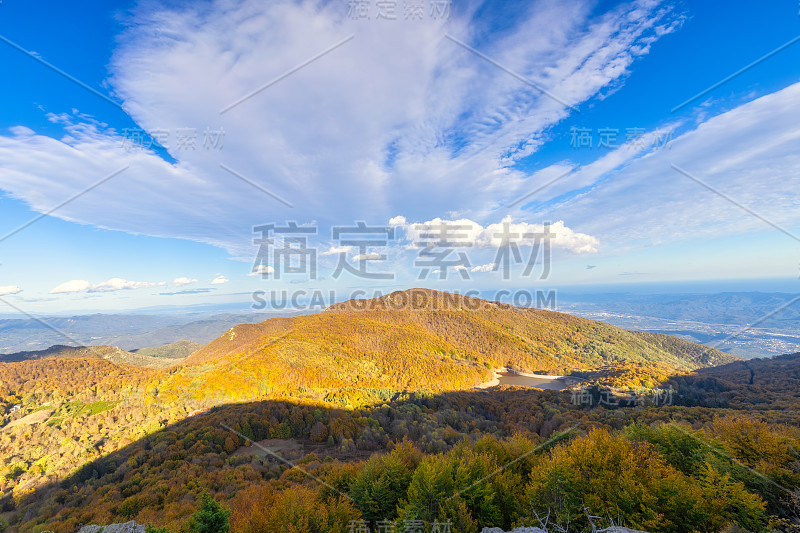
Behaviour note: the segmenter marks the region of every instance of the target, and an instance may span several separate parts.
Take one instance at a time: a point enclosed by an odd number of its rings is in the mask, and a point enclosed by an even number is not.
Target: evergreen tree
[[[204,492],[200,508],[193,514],[189,524],[189,530],[193,533],[230,533],[230,528],[229,520],[230,514],[230,510],[222,505],[211,497],[208,492]]]

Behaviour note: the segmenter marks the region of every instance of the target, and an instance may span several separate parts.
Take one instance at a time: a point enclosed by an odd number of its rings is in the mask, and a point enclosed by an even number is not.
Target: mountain
[[[601,515],[627,509],[624,519],[649,531],[722,531],[729,523],[757,516],[749,530],[758,530],[767,513],[780,517],[783,494],[764,487],[763,480],[718,457],[708,443],[725,447],[737,461],[769,471],[783,486],[800,487],[789,448],[800,444],[796,430],[747,418],[754,406],[763,420],[788,423],[796,413],[796,361],[787,359],[773,369],[784,374],[775,379],[768,364],[754,363],[756,386],[748,385],[747,361],[666,335],[630,332],[606,324],[555,312],[524,308],[414,288],[371,300],[353,300],[334,305],[322,313],[238,325],[170,368],[156,369],[122,365],[126,352],[113,347],[56,349],[47,355],[0,366],[0,511],[8,517],[11,532],[51,530],[60,533],[75,533],[84,524],[120,523],[130,519],[181,530],[206,490],[232,508],[232,532],[289,530],[294,516],[345,517],[335,526],[315,530],[347,532],[350,519],[414,518],[423,507],[464,519],[462,531],[479,532],[478,525],[536,524],[530,505],[540,517],[551,510],[563,521],[592,512]],[[633,408],[590,406],[575,402],[573,392],[499,386],[488,390],[474,389],[500,365],[527,372],[586,375],[615,382],[651,380],[652,391],[669,384],[677,390],[674,406],[644,402]],[[781,390],[780,403],[771,403],[771,390]],[[726,418],[717,420],[717,406],[726,407]],[[722,363],[719,374],[702,367]],[[746,430],[748,440],[736,440]]]
[[[200,343],[210,342],[232,326],[243,323],[262,321],[266,315],[253,313],[241,314],[226,313],[202,317],[187,318],[186,314],[172,315],[155,315],[125,314],[113,315],[99,314],[63,317],[44,316],[37,319],[0,319],[0,354],[10,354],[15,352],[44,350],[53,345],[106,345],[117,346],[124,350],[134,350],[146,347],[159,346],[185,340]]]
[[[159,353],[159,348],[144,349],[144,353],[131,353],[118,347],[101,345],[97,346],[73,346],[56,345],[44,350],[20,352],[10,354],[0,355],[0,363],[10,363],[43,359],[98,359],[108,361],[122,365],[153,368],[162,368],[176,363],[178,359],[167,356],[154,356],[148,354]],[[177,353],[189,345],[183,344],[177,349]],[[168,347],[162,347],[164,353],[172,353]]]
[[[184,322],[186,320],[175,317],[123,314],[94,314],[90,315],[62,316],[44,316],[37,319],[25,318],[0,320],[0,353],[10,353],[22,351],[42,350],[54,345],[69,343],[89,345],[94,344],[120,345],[111,339],[129,335],[133,336]]]
[[[424,289],[411,289],[368,300],[353,300],[333,305],[323,312],[311,315],[273,318],[257,324],[239,324],[200,349],[188,342],[131,352],[108,346],[82,347],[55,346],[46,350],[2,356],[2,362],[43,360],[29,371],[55,378],[54,387],[59,388],[57,375],[69,371],[71,360],[81,359],[81,369],[97,360],[164,370],[146,378],[130,368],[119,374],[126,381],[149,380],[147,400],[180,406],[256,399],[294,397],[353,406],[378,402],[407,391],[442,391],[465,390],[492,379],[492,370],[502,366],[518,372],[598,378],[609,372],[633,385],[651,386],[669,375],[740,360],[734,356],[663,334],[626,331],[611,325],[547,310],[519,308],[505,304]],[[0,395],[14,395],[18,379],[24,379],[24,371],[13,380],[5,380]],[[126,383],[103,383],[104,389],[126,387]],[[192,353],[182,360],[167,357]]]
[[[258,324],[242,324],[231,329],[187,358],[160,386],[161,394],[195,391],[220,395],[253,398],[266,394],[303,395],[318,400],[343,389],[379,391],[429,390],[436,391],[466,389],[491,379],[491,369],[504,367],[523,372],[563,375],[616,363],[631,362],[649,366],[661,375],[736,361],[737,357],[666,335],[626,331],[610,325],[551,311],[525,308],[424,289],[412,289],[369,300],[354,300],[336,304],[319,314],[271,319]]]
[[[108,340],[113,344],[129,350],[133,350],[144,347],[160,346],[186,340],[196,343],[205,344],[215,339],[228,329],[239,324],[263,321],[265,316],[261,314],[250,313],[248,314],[222,314],[188,322],[170,325],[133,335],[122,335]]]
[[[774,418],[784,424],[796,425],[800,417],[800,403],[798,403],[798,392],[800,388],[800,352],[767,358],[760,358],[734,362],[719,366],[701,369],[690,375],[675,375],[669,381],[673,387],[682,391],[683,402],[687,405],[695,405],[741,409],[760,414],[769,411],[780,414]]]
[[[204,345],[196,342],[182,340],[173,343],[151,348],[144,348],[131,351],[138,355],[156,358],[181,359],[189,356]]]

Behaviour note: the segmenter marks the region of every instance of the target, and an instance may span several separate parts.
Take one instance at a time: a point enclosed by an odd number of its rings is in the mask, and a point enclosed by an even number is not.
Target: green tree
[[[375,456],[369,459],[350,485],[350,493],[356,506],[362,513],[363,518],[367,520],[377,520],[394,519],[397,515],[397,506],[401,499],[405,497],[413,473],[403,463],[401,456],[396,450],[385,456]]]
[[[193,514],[190,520],[188,530],[193,533],[230,533],[230,528],[229,520],[230,516],[230,510],[222,505],[211,497],[208,492],[204,492],[203,494],[200,508]]]

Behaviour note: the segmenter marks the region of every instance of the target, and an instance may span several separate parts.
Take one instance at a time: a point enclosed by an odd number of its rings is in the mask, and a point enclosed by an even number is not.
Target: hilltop
[[[185,344],[169,345],[158,348],[149,348],[133,352],[127,351],[115,346],[77,346],[55,345],[43,350],[18,352],[10,354],[0,355],[0,363],[9,363],[47,359],[98,359],[112,362],[123,365],[152,368],[163,368],[171,365],[186,356],[172,357],[186,351],[189,348],[201,346],[184,340]]]
[[[243,397],[257,397],[266,393],[295,394],[299,385],[313,397],[322,398],[327,392],[347,388],[378,390],[426,390],[437,391],[466,389],[492,378],[490,369],[501,367],[538,374],[564,375],[617,363],[637,363],[662,375],[737,361],[737,357],[667,335],[626,331],[614,326],[552,311],[516,307],[480,299],[423,289],[409,289],[373,299],[341,302],[318,314],[271,319],[261,323],[238,325],[188,357],[164,385],[162,390],[216,390],[221,393],[234,390]]]
[[[22,387],[28,388],[26,374],[46,379],[52,391],[36,391],[41,402],[56,394],[69,395],[102,383],[104,390],[136,389],[139,398],[171,405],[190,405],[259,399],[293,397],[352,406],[386,400],[402,392],[467,390],[492,378],[492,369],[504,367],[520,372],[598,378],[610,373],[632,385],[649,387],[671,375],[736,361],[740,358],[667,335],[627,331],[607,324],[547,310],[521,308],[486,300],[423,289],[409,289],[373,299],[344,301],[314,315],[273,318],[257,324],[239,324],[205,346],[184,342],[131,353],[113,346],[76,347],[56,346],[46,350],[5,355],[1,361],[16,363],[0,367],[0,394],[12,398]],[[88,374],[89,383],[77,383],[75,377]],[[120,366],[110,374],[105,362]],[[191,353],[182,360],[168,357]],[[147,383],[142,391],[132,384]],[[151,374],[144,367],[163,370]]]
[[[176,359],[184,359],[203,346],[203,344],[186,340],[182,340],[176,342],[156,347],[143,348],[130,351],[140,356],[145,356],[153,358]]]

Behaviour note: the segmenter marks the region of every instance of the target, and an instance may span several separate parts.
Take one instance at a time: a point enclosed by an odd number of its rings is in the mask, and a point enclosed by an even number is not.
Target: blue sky
[[[49,214],[0,241],[0,293],[2,312],[40,313],[247,301],[254,290],[397,288],[422,285],[447,289],[584,286],[748,279],[757,290],[764,279],[782,279],[791,291],[800,273],[800,178],[800,42],[793,43],[710,91],[706,90],[800,35],[797,2],[586,2],[581,0],[518,2],[438,2],[397,2],[396,19],[378,17],[377,2],[117,2],[25,3],[7,0],[0,4],[0,110],[0,234],[5,235],[45,213]],[[317,279],[305,273],[276,275],[274,258],[269,254],[264,275],[252,275],[257,253],[253,226],[291,221],[317,230],[306,242],[317,254]],[[542,232],[547,221],[555,228],[547,280],[540,264],[526,277],[523,262],[512,264],[510,280],[495,269],[503,220],[518,234]],[[449,259],[467,255],[469,264],[419,279],[422,234],[442,224],[461,225],[467,247],[453,250]],[[362,250],[332,238],[331,227],[358,223],[392,228],[395,238]],[[340,259],[367,271],[394,274],[390,280],[333,274]],[[522,237],[517,246],[526,262],[537,242]]]

